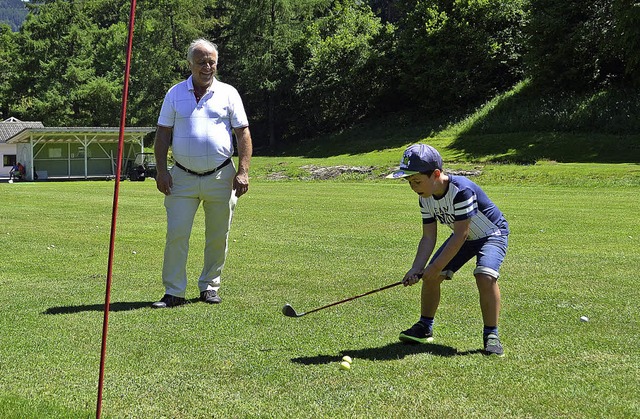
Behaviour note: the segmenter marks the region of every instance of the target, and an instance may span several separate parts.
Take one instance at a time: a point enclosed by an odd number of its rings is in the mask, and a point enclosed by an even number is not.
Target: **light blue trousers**
[[[198,281],[199,292],[212,289],[217,291],[220,286],[220,279],[228,248],[228,235],[237,199],[233,190],[233,179],[236,172],[233,162],[212,175],[202,177],[190,174],[174,166],[170,172],[173,179],[171,194],[166,196],[164,201],[167,217],[167,229],[162,276],[164,286],[167,294],[185,298],[187,285],[187,273],[186,266],[188,257],[189,241],[196,212],[202,202],[205,218],[205,234],[204,265]]]

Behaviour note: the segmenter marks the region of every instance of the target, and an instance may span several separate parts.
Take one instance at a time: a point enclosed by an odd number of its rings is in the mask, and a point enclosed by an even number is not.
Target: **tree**
[[[113,93],[120,90],[121,77],[110,72],[96,74],[96,52],[99,48],[100,31],[85,12],[84,4],[73,1],[52,1],[37,6],[28,17],[20,31],[18,59],[16,63],[15,77],[12,82],[14,91],[19,99],[15,105],[15,111],[24,118],[41,120],[48,125],[117,125],[118,119],[119,98]]]
[[[416,2],[407,0],[403,4],[405,16],[398,24],[398,42],[399,48],[398,61],[401,66],[400,89],[417,105],[431,110],[455,107],[465,108],[470,104],[476,104],[511,86],[522,77],[522,31],[526,16],[526,0],[505,1],[501,0],[424,0]]]
[[[134,37],[130,87],[131,119],[133,123],[138,123],[155,125],[164,96],[172,85],[186,78],[190,74],[186,59],[187,48],[194,39],[205,37],[216,43],[216,38],[209,36],[219,30],[220,20],[218,2],[214,0],[151,0],[140,4],[136,14],[136,24]]]
[[[336,129],[353,122],[365,116],[378,105],[380,97],[387,91],[388,75],[378,59],[386,52],[378,48],[385,44],[382,38],[391,36],[391,25],[384,26],[379,18],[375,16],[369,7],[348,1],[334,3],[329,13],[317,19],[307,27],[306,34],[309,57],[304,63],[301,70],[301,76],[295,86],[296,92],[300,99],[300,107],[311,131],[315,132]]]
[[[330,0],[249,0],[240,9],[235,2],[228,6],[231,11],[227,47],[220,61],[225,64],[221,74],[238,87],[244,95],[252,123],[252,128],[269,138],[268,145],[273,151],[284,140],[302,136],[307,137],[321,130],[328,130],[352,122],[373,106],[379,87],[378,83],[382,69],[375,68],[374,61],[379,58],[373,51],[376,36],[382,32],[382,25],[367,6],[353,0],[334,1]]]
[[[219,72],[222,78],[237,87],[243,96],[247,110],[252,122],[252,131],[256,132],[255,139],[267,137],[269,148],[275,149],[281,139],[290,128],[285,121],[295,107],[294,86],[299,76],[299,70],[308,55],[305,45],[304,29],[313,18],[316,11],[326,8],[330,0],[248,0],[241,5],[232,1],[226,2],[225,7],[229,12],[229,23],[224,34],[225,43],[222,45]]]
[[[636,0],[619,0],[614,3],[613,13],[617,22],[616,28],[619,41],[619,47],[621,51],[625,74],[635,86],[640,86],[640,3]]]
[[[0,66],[3,70],[0,74],[0,114],[4,120],[9,117],[10,105],[12,94],[11,78],[14,76],[14,64],[17,59],[17,51],[16,36],[12,31],[10,26],[5,24],[0,24]]]
[[[550,0],[531,0],[531,20],[527,30],[529,37],[529,51],[527,55],[528,71],[534,81],[540,85],[568,91],[584,91],[613,84],[624,85],[628,76],[637,82],[640,76],[638,71],[640,39],[640,9],[635,2],[628,0],[569,0],[561,2]]]

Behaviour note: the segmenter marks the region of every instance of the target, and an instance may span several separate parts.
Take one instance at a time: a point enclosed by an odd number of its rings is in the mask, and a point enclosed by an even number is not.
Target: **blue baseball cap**
[[[425,144],[413,144],[405,150],[398,170],[385,177],[391,179],[407,177],[419,173],[428,172],[437,169],[442,170],[442,159],[438,151],[434,148]]]

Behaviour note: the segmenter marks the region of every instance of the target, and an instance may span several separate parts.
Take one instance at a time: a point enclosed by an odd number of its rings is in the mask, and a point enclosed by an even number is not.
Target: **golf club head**
[[[291,317],[299,317],[294,308],[289,304],[285,304],[282,309],[282,313],[286,316]]]

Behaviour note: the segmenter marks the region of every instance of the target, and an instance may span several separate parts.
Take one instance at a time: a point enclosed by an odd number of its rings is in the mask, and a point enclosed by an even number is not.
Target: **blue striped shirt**
[[[453,230],[455,221],[471,219],[469,235],[467,240],[475,240],[494,235],[509,235],[509,229],[508,224],[502,213],[481,188],[466,177],[449,175],[449,183],[448,188],[444,196],[437,198],[432,196],[427,198],[418,197],[424,225],[437,221],[448,226]]]

